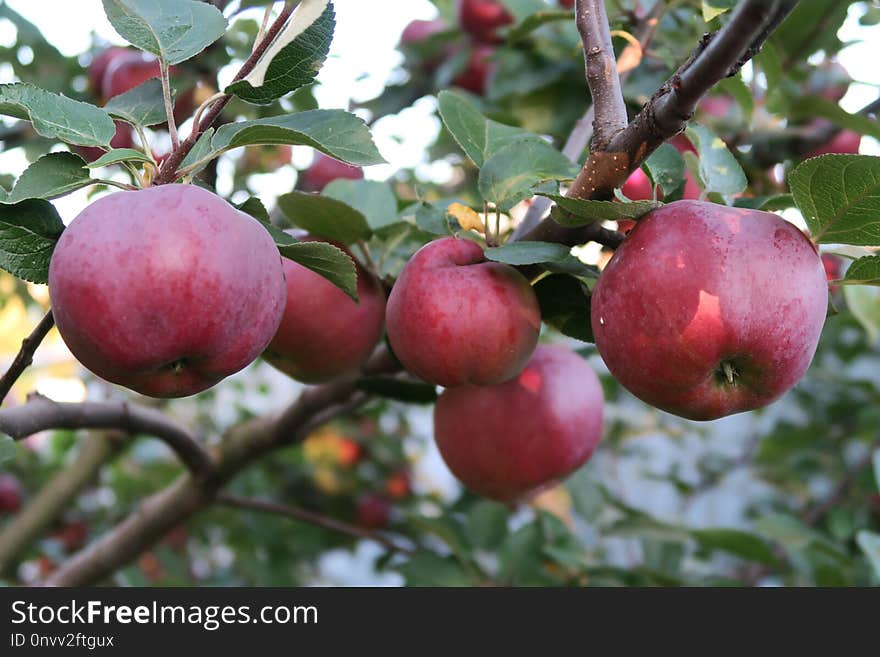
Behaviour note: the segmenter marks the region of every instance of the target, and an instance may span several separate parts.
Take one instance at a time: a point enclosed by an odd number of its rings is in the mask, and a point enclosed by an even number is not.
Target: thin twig
[[[144,434],[153,436],[165,442],[178,456],[191,472],[199,476],[205,475],[213,469],[211,456],[189,432],[158,410],[124,402],[97,402],[67,403],[57,402],[38,394],[31,394],[25,404],[0,410],[0,431],[18,441],[45,429],[85,429],[110,428],[123,430],[131,434]]]
[[[14,384],[25,370],[32,364],[35,351],[48,333],[54,326],[54,318],[50,309],[27,338],[22,341],[22,346],[7,371],[0,379],[0,405],[2,403]]]
[[[216,100],[199,123],[195,125],[189,136],[174,149],[164,161],[154,182],[155,185],[171,183],[176,180],[178,167],[192,149],[198,139],[204,131],[214,123],[232,97],[224,93],[222,98]],[[285,6],[266,33],[264,38],[255,48],[231,82],[239,81],[251,72],[284,26],[294,9],[294,3],[287,2]]]
[[[217,504],[229,507],[278,515],[307,523],[356,538],[370,540],[378,543],[390,551],[410,554],[416,552],[413,549],[399,544],[377,532],[346,523],[303,508],[267,501],[242,498],[230,495],[219,495],[216,499]]]

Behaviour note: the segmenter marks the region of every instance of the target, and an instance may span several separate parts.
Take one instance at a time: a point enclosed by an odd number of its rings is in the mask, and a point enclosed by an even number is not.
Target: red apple
[[[540,311],[536,297],[526,278],[511,266],[486,260],[481,247],[470,240],[449,237],[433,241],[420,249],[407,263],[392,290],[387,306],[386,321],[388,337],[395,354],[409,371],[428,382],[445,386],[494,384],[510,379],[520,372],[536,346],[541,322]]]
[[[363,528],[371,530],[383,529],[389,524],[391,515],[391,506],[387,499],[380,495],[372,493],[367,493],[358,498],[356,502],[355,517],[355,521],[357,525]]]
[[[309,383],[323,382],[357,369],[367,360],[382,334],[385,310],[385,295],[381,282],[356,261],[358,302],[353,300],[329,281],[312,271],[288,259],[283,259],[287,290],[286,306],[279,328],[263,355],[269,363],[298,380]],[[343,250],[354,260],[349,251],[341,244],[333,244]],[[303,241],[319,241],[307,236]]]
[[[814,245],[794,225],[771,213],[694,201],[679,201],[662,207],[641,218],[602,273],[593,291],[591,309],[593,330],[597,347],[613,376],[634,395],[654,406],[689,419],[707,420],[768,405],[790,389],[802,377],[811,362],[826,315],[827,293],[825,273]]]
[[[501,27],[513,23],[513,17],[507,10],[502,3],[497,0],[458,0],[458,20],[463,30],[469,33],[478,41],[490,43],[496,43],[500,41],[497,31]]]
[[[828,253],[822,253],[821,258],[828,282],[843,278],[844,273],[844,260],[839,256]],[[829,291],[833,294],[837,292],[840,286],[836,285],[829,285]]]
[[[428,39],[434,35],[445,31],[449,29],[444,21],[438,19],[434,20],[412,20],[404,29],[401,36],[401,44],[408,46],[420,43]]]
[[[485,93],[487,81],[492,71],[492,64],[491,59],[495,49],[492,45],[477,44],[472,49],[465,68],[452,79],[453,84],[477,95],[481,95]]]
[[[409,474],[404,469],[395,473],[388,478],[385,485],[385,491],[390,498],[397,500],[401,500],[409,496],[411,491],[410,478]]]
[[[22,500],[22,493],[21,486],[18,479],[14,476],[10,474],[4,474],[0,476],[0,514],[7,513],[15,513],[21,508]]]
[[[110,143],[111,148],[115,149],[124,148],[130,148],[134,147],[133,129],[130,124],[120,121],[115,121],[116,132]],[[98,147],[80,146],[76,146],[73,150],[88,162],[94,162],[108,151]]]
[[[88,75],[89,85],[92,93],[99,97],[103,95],[102,87],[104,76],[109,65],[116,59],[129,57],[136,52],[131,49],[124,47],[114,46],[106,49],[95,55],[90,64],[88,70]]]
[[[362,168],[347,164],[318,152],[310,167],[300,173],[300,186],[304,191],[320,192],[331,182],[337,179],[343,179],[358,180],[364,177]]]
[[[828,142],[809,151],[803,157],[810,158],[828,154],[858,154],[860,149],[861,135],[851,130],[841,130]]]
[[[630,175],[621,190],[624,195],[631,200],[653,200],[653,188],[650,179],[640,167]],[[685,171],[685,184],[682,198],[692,200],[699,199],[702,191],[699,185],[690,171]],[[662,201],[663,195],[662,190],[658,189],[657,197]]]
[[[714,119],[722,119],[726,118],[734,107],[735,103],[731,97],[726,95],[714,95],[705,97],[699,104],[699,111],[703,114]]]
[[[434,417],[436,441],[442,456],[452,472],[466,487],[483,496],[504,502],[522,500],[557,482],[588,461],[601,437],[603,418],[603,393],[598,378],[584,359],[569,350],[556,346],[539,346],[526,366],[515,379],[493,386],[464,386],[445,390],[437,401]]]
[[[88,535],[88,526],[86,522],[82,520],[72,520],[64,523],[62,527],[53,534],[53,537],[60,542],[68,553],[74,552],[80,549],[86,542]]]
[[[837,104],[846,94],[852,81],[852,79],[847,70],[838,61],[827,61],[815,68],[806,85],[806,93],[812,95],[818,95]]]
[[[286,297],[282,260],[272,239],[259,222],[232,207],[225,200],[197,186],[176,184],[110,194],[92,203],[76,217],[58,241],[50,264],[49,284],[54,316],[60,333],[75,357],[96,375],[151,397],[177,397],[190,395],[206,389],[252,362],[267,347],[282,318]]]
[[[559,0],[559,4],[561,7],[568,8],[573,8],[575,4],[575,0]]]
[[[152,78],[160,77],[160,67],[158,59],[151,55],[132,50],[126,52],[110,60],[103,75],[101,86],[103,97],[109,99],[130,90]]]

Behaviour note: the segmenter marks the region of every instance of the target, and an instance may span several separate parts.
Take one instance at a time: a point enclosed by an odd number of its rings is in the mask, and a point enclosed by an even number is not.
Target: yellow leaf
[[[453,203],[447,209],[447,213],[457,220],[460,226],[466,230],[473,230],[481,234],[485,232],[483,219],[476,211],[460,203]]]
[[[571,529],[574,524],[572,513],[572,501],[570,495],[566,489],[560,485],[546,490],[542,492],[532,500],[531,504],[534,508],[541,509],[556,516]]]

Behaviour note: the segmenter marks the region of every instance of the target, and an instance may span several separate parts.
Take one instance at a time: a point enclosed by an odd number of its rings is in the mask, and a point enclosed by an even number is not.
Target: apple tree
[[[29,162],[0,180],[0,343],[11,356],[0,383],[0,577],[13,585],[399,583],[411,585],[866,585],[880,583],[880,255],[880,160],[877,153],[877,99],[854,108],[851,100],[877,83],[850,77],[843,31],[872,35],[880,15],[873,3],[824,0],[575,0],[436,0],[401,28],[398,66],[375,97],[354,97],[348,110],[321,107],[322,67],[353,5],[345,0],[102,0],[120,44],[95,41],[90,51],[69,57],[6,3],[0,18],[15,30],[16,44],[0,53],[15,81],[0,86],[3,150]],[[421,162],[381,176],[383,125],[403,126],[418,106],[437,129]],[[41,383],[62,371],[79,385],[72,399]],[[285,188],[266,189],[266,175],[291,173]]]

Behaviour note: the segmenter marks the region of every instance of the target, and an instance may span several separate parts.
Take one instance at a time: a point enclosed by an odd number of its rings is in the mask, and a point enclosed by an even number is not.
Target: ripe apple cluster
[[[389,297],[386,315],[388,338],[394,352],[408,370],[428,382],[446,387],[436,404],[434,420],[437,446],[450,469],[466,487],[481,495],[507,503],[523,500],[565,477],[589,459],[602,434],[603,395],[597,376],[581,357],[563,348],[537,345],[541,322],[540,311],[534,291],[523,275],[509,265],[488,261],[478,243],[463,238],[449,237],[433,241],[418,251],[403,269]]]

